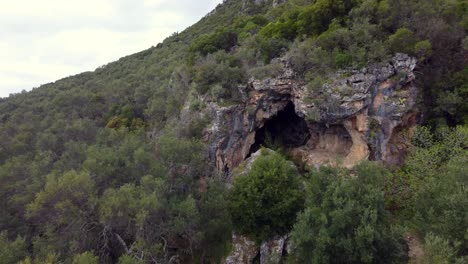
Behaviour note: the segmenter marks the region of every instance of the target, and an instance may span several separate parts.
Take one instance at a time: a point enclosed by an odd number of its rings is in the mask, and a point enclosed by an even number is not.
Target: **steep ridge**
[[[445,131],[434,137],[425,129],[419,145],[436,153],[426,166],[426,156],[419,156],[413,172],[406,167],[394,175],[383,166],[374,168],[377,176],[385,175],[385,187],[372,176],[361,191],[355,165],[367,159],[386,165],[402,165],[413,146],[411,138],[418,123],[430,123],[432,127],[463,124],[467,118],[466,89],[466,5],[463,0],[428,1],[424,0],[226,0],[199,22],[182,32],[174,34],[156,46],[87,72],[73,76],[0,100],[0,255],[6,251],[13,262],[41,263],[46,260],[59,263],[135,263],[275,263],[294,253],[289,234],[293,226],[255,243],[235,230],[230,205],[231,193],[236,170],[246,174],[264,147],[282,153],[290,167],[300,167],[295,177],[300,179],[303,196],[312,174],[322,172],[316,168],[333,165],[337,192],[350,190],[341,186],[358,189],[357,196],[371,192],[359,199],[370,199],[373,209],[360,204],[361,200],[350,200],[355,209],[380,212],[377,218],[364,219],[365,213],[352,215],[364,224],[371,220],[375,239],[390,228],[389,215],[411,207],[410,201],[426,201],[426,206],[417,207],[419,216],[425,214],[433,196],[411,186],[412,172],[418,187],[433,183],[442,194],[456,198],[433,200],[452,210],[443,216],[457,216],[456,201],[465,201],[456,180],[440,185],[435,175],[461,176],[464,170],[449,163],[452,154],[461,156],[454,164],[463,163],[461,152],[467,149],[462,129]],[[456,245],[463,240],[454,229],[464,227],[430,215],[433,222],[451,232],[449,237],[435,237],[433,241]],[[367,239],[361,249],[384,262],[393,260],[374,247],[375,240]],[[403,236],[393,232],[388,238],[402,247],[395,252],[405,257]],[[344,246],[360,264],[360,251],[350,249],[359,242]],[[453,137],[444,149],[438,145],[448,135]],[[332,239],[350,234],[338,231]],[[388,243],[379,243],[385,250]]]

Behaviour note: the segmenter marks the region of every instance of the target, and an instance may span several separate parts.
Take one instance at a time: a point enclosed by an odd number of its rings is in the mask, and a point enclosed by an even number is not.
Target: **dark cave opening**
[[[256,131],[254,144],[250,147],[250,154],[254,153],[259,150],[262,146],[273,149],[284,148],[293,148],[305,145],[308,140],[311,136],[306,121],[301,117],[296,114],[293,102],[289,102],[285,108],[277,113],[277,115],[266,121],[263,127]]]

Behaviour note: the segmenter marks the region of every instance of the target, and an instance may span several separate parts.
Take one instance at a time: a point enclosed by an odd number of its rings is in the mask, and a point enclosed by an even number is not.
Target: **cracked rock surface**
[[[265,126],[282,127],[296,125],[284,122],[284,115],[289,114],[291,120],[302,120],[308,129],[308,134],[293,136],[299,138],[308,138],[299,146],[286,146],[287,150],[308,165],[313,166],[339,163],[349,168],[366,159],[380,160],[390,164],[398,164],[404,156],[408,147],[402,134],[411,132],[417,122],[416,99],[418,89],[414,86],[416,59],[404,54],[396,54],[391,60],[358,70],[339,71],[328,76],[328,81],[319,89],[311,91],[302,79],[297,77],[286,59],[280,59],[283,66],[282,73],[275,77],[260,80],[250,79],[248,83],[239,88],[245,96],[241,104],[221,106],[212,101],[208,106],[213,122],[205,137],[210,144],[210,159],[218,170],[227,174],[252,154],[257,146],[266,144],[265,136],[261,137],[262,130],[272,130],[268,136],[285,141],[284,136],[275,134],[278,129],[270,129]],[[304,129],[292,127],[289,131],[300,131]],[[294,111],[287,111],[292,106]]]

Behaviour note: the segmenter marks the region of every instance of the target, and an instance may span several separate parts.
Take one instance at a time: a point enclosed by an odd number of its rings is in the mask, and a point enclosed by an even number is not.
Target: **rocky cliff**
[[[206,138],[210,143],[210,157],[218,170],[228,175],[244,161],[244,170],[249,170],[249,166],[259,155],[260,146],[281,148],[306,165],[318,167],[323,164],[338,165],[351,167],[363,160],[369,159],[381,161],[387,164],[398,164],[402,162],[409,147],[407,139],[417,122],[416,100],[419,89],[414,85],[415,75],[416,59],[404,54],[396,54],[391,60],[358,70],[349,70],[333,73],[327,76],[325,84],[315,88],[309,85],[293,71],[287,56],[279,60],[283,67],[282,73],[275,77],[261,80],[253,79],[239,88],[243,96],[243,103],[234,105],[221,106],[214,102],[209,103],[209,110],[214,120],[211,127],[206,132]],[[288,237],[278,237],[258,245],[246,237],[233,235],[233,250],[227,258],[225,263],[249,263],[258,258],[259,263],[278,263],[284,253],[288,251],[289,244]]]
[[[417,89],[414,84],[415,76],[416,59],[404,54],[396,54],[392,59],[384,63],[375,64],[359,70],[347,70],[334,73],[326,76],[327,82],[316,89],[310,87],[293,71],[288,58],[280,59],[283,66],[282,73],[274,78],[268,78],[261,80],[253,79],[239,88],[243,95],[243,103],[229,106],[221,106],[213,102],[208,104],[214,122],[206,134],[210,144],[210,157],[218,170],[228,173],[262,146],[273,144],[287,151],[299,160],[310,166],[319,166],[323,164],[339,164],[350,167],[365,159],[379,160],[389,164],[399,164],[407,151],[406,136],[416,124],[417,112],[415,108]]]

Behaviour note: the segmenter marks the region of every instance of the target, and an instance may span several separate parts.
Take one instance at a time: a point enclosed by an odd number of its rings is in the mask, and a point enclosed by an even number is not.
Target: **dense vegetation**
[[[263,154],[254,162],[248,174],[237,177],[229,199],[230,202],[229,207],[234,225],[238,232],[245,234],[259,242],[265,241],[277,235],[284,235],[291,229],[296,217],[296,213],[302,209],[303,199],[297,170],[293,163],[289,162],[277,153],[268,153],[265,149]]]
[[[462,263],[467,261],[468,194],[466,189],[468,152],[468,69],[465,64],[468,48],[468,4],[465,0],[291,0],[274,8],[270,0],[258,5],[250,1],[228,0],[199,22],[181,33],[175,33],[157,46],[96,69],[0,100],[0,261],[5,263],[165,263],[178,260],[187,263],[218,263],[230,250],[231,229],[257,240],[263,240],[292,231],[292,239],[298,245],[287,261],[323,263],[333,262],[372,263],[405,261],[406,251],[403,233],[411,233],[420,237],[426,249],[425,263]],[[374,164],[363,164],[352,170],[324,168],[301,175],[281,155],[266,155],[253,164],[249,177],[239,177],[231,190],[227,190],[222,175],[218,175],[208,160],[208,151],[201,132],[210,122],[204,111],[206,102],[215,101],[222,105],[237,103],[243,99],[238,86],[251,77],[262,78],[275,75],[279,71],[278,56],[288,57],[299,78],[305,78],[312,93],[327,80],[327,73],[344,68],[355,68],[386,59],[397,52],[405,52],[419,58],[417,81],[422,93],[420,105],[426,127],[420,127],[413,140],[414,149],[402,168],[390,169]],[[256,204],[254,197],[264,197],[262,204]]]

